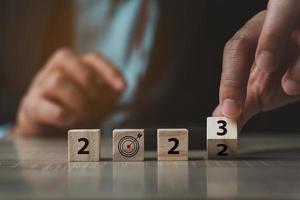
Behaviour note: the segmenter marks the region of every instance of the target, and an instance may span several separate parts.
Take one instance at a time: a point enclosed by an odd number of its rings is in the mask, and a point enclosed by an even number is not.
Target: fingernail
[[[296,95],[300,94],[300,84],[297,82],[289,78],[288,77],[284,83],[284,91],[289,95]]]
[[[276,67],[275,59],[274,55],[270,52],[265,50],[262,50],[259,54],[259,55],[256,61],[256,64],[259,70],[263,71],[267,73],[271,73],[275,71],[277,66]]]
[[[123,80],[121,79],[117,79],[114,81],[115,89],[119,91],[123,91],[125,88],[125,84]]]
[[[228,98],[223,101],[222,107],[222,111],[223,115],[230,118],[234,118],[238,117],[241,113],[241,107],[239,103],[235,100],[231,99]]]

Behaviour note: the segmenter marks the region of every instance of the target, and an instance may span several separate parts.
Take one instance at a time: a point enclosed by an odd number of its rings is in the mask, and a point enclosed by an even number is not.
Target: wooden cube
[[[113,130],[113,160],[116,161],[140,161],[144,160],[144,130],[142,129],[117,129]]]
[[[234,120],[224,117],[208,117],[207,120],[207,158],[220,158],[218,159],[227,158],[233,158],[236,156],[238,143],[238,137],[237,124]]]
[[[71,161],[99,161],[100,157],[100,130],[98,129],[74,129],[68,131],[68,160]]]
[[[157,142],[158,160],[188,160],[188,130],[186,129],[158,129],[157,132]]]

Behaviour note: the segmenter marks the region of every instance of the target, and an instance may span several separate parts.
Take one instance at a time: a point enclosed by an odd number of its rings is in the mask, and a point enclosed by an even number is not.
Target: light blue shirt
[[[122,96],[120,103],[120,107],[125,107],[131,103],[135,97],[135,93],[140,80],[144,76],[148,63],[156,28],[158,17],[158,5],[156,0],[124,0],[120,1],[108,0],[77,0],[76,9],[77,9],[76,32],[76,48],[79,53],[86,53],[92,51],[98,51],[113,63],[122,72],[127,83],[128,88]],[[125,119],[126,115],[125,111],[119,110],[107,119],[101,126],[111,127]],[[133,36],[136,34],[137,26],[142,24],[137,24],[138,19],[142,16],[142,12],[147,14],[144,26],[141,43],[133,44],[134,40]],[[146,10],[142,10],[143,3],[147,3]]]
[[[4,125],[1,125],[0,128],[0,139],[4,137],[7,133],[8,130],[11,126],[8,124]]]
[[[141,78],[144,76],[148,63],[156,28],[159,13],[158,6],[158,2],[154,0],[75,0],[75,47],[78,53],[85,53],[93,51],[99,52],[112,62],[122,72],[127,83],[128,88],[122,96],[120,100],[120,108],[128,105],[134,100],[137,87]],[[108,127],[112,127],[126,118],[127,113],[119,109],[100,126]],[[133,36],[136,34],[137,26],[142,24],[136,24],[141,17],[142,13],[147,13],[143,26],[142,37],[141,42],[133,44],[134,40]],[[0,126],[0,138],[4,136],[10,125]],[[146,10],[142,10],[143,3],[147,3]]]

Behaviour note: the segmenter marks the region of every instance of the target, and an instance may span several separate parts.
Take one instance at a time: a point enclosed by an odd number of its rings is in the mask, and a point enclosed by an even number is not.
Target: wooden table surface
[[[283,134],[274,136],[270,134],[243,134],[240,138],[238,159],[225,161],[211,160],[207,161],[202,158],[204,151],[198,150],[189,151],[189,161],[156,161],[156,151],[145,151],[146,161],[142,162],[111,162],[111,141],[108,137],[103,139],[102,154],[103,161],[99,162],[76,162],[68,163],[67,158],[67,141],[63,139],[9,140],[0,141],[0,199],[5,199],[9,197],[29,199],[38,198],[69,198],[73,199],[102,198],[118,198],[122,199],[129,198],[159,198],[163,197],[176,198],[197,198],[238,199],[251,198],[260,199],[267,198],[290,199],[300,199],[300,136],[296,134]]]

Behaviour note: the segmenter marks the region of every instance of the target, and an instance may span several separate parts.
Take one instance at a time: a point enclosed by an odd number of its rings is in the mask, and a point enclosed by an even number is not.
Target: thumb
[[[224,116],[222,112],[222,106],[219,104],[215,109],[212,114],[213,117],[217,117]]]
[[[291,35],[297,19],[299,17],[300,5],[300,0],[270,0],[268,5],[267,14],[259,39],[257,48],[256,53],[256,66],[262,71],[269,73],[275,72],[280,63],[281,59]]]

